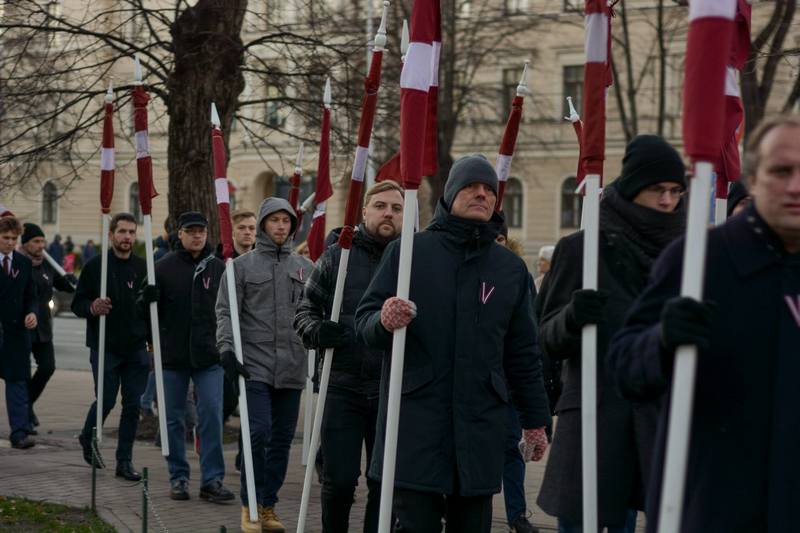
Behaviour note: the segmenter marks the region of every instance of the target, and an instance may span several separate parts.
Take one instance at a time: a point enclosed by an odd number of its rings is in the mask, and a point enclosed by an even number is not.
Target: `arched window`
[[[511,228],[521,228],[523,221],[523,192],[520,180],[516,178],[509,177],[506,184],[503,201],[503,208],[508,226]]]
[[[561,191],[561,228],[578,228],[580,225],[580,220],[582,205],[582,195],[575,192],[577,185],[576,178],[572,175],[563,181]]]
[[[53,182],[46,182],[42,190],[42,224],[54,224],[57,222],[58,204],[58,193],[57,188]]]
[[[137,221],[138,225],[143,223],[143,217],[139,200],[139,187],[137,182],[135,182],[130,185],[129,192],[129,211],[134,217]]]

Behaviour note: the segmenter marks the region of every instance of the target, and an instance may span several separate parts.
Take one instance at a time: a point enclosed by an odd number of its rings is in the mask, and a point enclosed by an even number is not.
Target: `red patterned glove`
[[[380,320],[382,325],[387,331],[392,332],[397,329],[407,326],[416,315],[416,306],[413,302],[397,297],[391,297],[384,302],[381,311]]]
[[[548,441],[544,427],[530,429],[524,429],[522,438],[519,444],[519,449],[525,462],[531,461],[538,462],[543,457],[548,445]]]

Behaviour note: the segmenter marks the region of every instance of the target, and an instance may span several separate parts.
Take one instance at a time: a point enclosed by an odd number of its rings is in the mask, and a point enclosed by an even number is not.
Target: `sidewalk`
[[[80,507],[89,507],[91,491],[91,469],[83,461],[77,439],[77,434],[93,397],[91,373],[80,371],[57,370],[35,409],[41,423],[36,447],[28,451],[12,450],[7,439],[7,421],[3,418],[0,445],[0,494],[44,500]],[[178,503],[169,499],[168,473],[159,449],[150,444],[137,441],[134,450],[134,464],[138,470],[149,467],[150,489],[154,503],[149,512],[149,531],[162,531],[156,513],[168,532],[218,532],[223,525],[229,531],[238,531],[240,512],[238,501],[227,505],[211,504],[199,499],[199,470],[198,457],[190,450],[189,459],[194,477],[190,482],[191,500]],[[97,505],[99,514],[121,532],[141,532],[142,492],[140,485],[114,478],[114,438],[105,437],[100,447],[108,469],[97,471]],[[304,474],[300,459],[302,446],[303,410],[301,405],[298,429],[292,449],[287,477],[276,509],[288,531],[295,531]],[[544,471],[544,463],[528,465],[526,484],[528,504],[532,506]],[[239,494],[239,474],[233,468],[236,444],[225,446],[225,459],[228,469],[225,484]],[[309,508],[308,532],[320,532],[319,486],[315,483]],[[360,531],[365,501],[363,478],[357,492],[352,514],[352,531]],[[502,495],[494,497],[493,533],[507,531]],[[543,531],[555,531],[555,521],[533,506],[534,522]],[[117,406],[108,419],[105,435],[117,427],[120,412]],[[5,412],[4,395],[0,395],[0,411]]]

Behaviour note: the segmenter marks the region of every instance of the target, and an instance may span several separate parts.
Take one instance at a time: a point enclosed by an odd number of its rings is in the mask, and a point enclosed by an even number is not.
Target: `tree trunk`
[[[168,109],[170,119],[168,131],[169,217],[173,221],[184,211],[193,210],[203,212],[210,221],[209,240],[213,245],[219,241],[219,228],[215,197],[210,128],[210,104],[214,101],[220,114],[227,152],[230,128],[239,96],[246,84],[241,69],[244,62],[244,49],[240,36],[247,4],[246,0],[200,0],[192,7],[188,7],[171,26],[175,64],[168,80],[170,99]]]

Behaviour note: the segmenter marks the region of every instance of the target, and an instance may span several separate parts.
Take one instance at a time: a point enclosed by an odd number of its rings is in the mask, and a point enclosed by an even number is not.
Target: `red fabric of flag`
[[[152,168],[152,162],[149,150],[149,141],[148,126],[147,105],[150,98],[142,85],[136,85],[132,92],[132,96],[134,107],[134,123],[136,147],[137,173],[139,192],[139,201],[143,215],[150,215],[152,211],[152,198],[158,195],[153,185]]]
[[[686,52],[682,118],[684,147],[693,162],[701,161],[714,162],[718,160],[723,140],[725,117],[724,99],[726,68],[730,55],[730,46],[737,0],[691,0],[689,8],[689,27]]]
[[[319,211],[314,213],[311,226],[307,238],[307,244],[311,261],[315,262],[323,253],[325,249],[325,211]]]
[[[212,125],[212,151],[214,174],[214,180],[219,222],[220,234],[223,257],[226,261],[231,258],[233,253],[232,224],[230,214],[230,186],[226,176],[226,164],[227,162],[222,132],[220,128]]]
[[[332,196],[332,185],[330,179],[330,170],[329,166],[330,152],[329,140],[330,136],[330,109],[324,106],[322,123],[317,178],[314,201],[316,208],[312,218],[312,222],[307,239],[310,257],[312,261],[316,261],[324,251],[325,225],[325,201]]]
[[[432,43],[433,49],[431,64],[431,82],[428,92],[427,103],[423,168],[423,176],[435,176],[438,172],[438,76],[441,48],[441,15],[438,4],[434,12],[435,18],[434,24],[435,28],[434,39]]]
[[[386,180],[393,180],[401,184],[402,184],[402,178],[400,168],[400,152],[397,152],[382,165],[378,170],[376,174],[376,182],[380,182]]]
[[[113,123],[113,102],[106,102],[104,106],[104,116],[101,155],[101,176],[100,195],[101,211],[105,214],[109,214],[113,196],[115,167],[115,153]]]
[[[290,179],[290,183],[291,187],[289,192],[289,196],[288,200],[290,204],[295,211],[295,212],[299,217],[299,194],[301,178],[301,173],[299,168],[295,168],[294,172]]]
[[[498,178],[498,191],[495,211],[499,213],[502,209],[502,203],[506,184],[510,171],[510,167],[514,152],[520,123],[522,115],[522,109],[524,98],[517,94],[512,101],[511,110],[505,127],[503,136],[496,161],[495,168]]]

